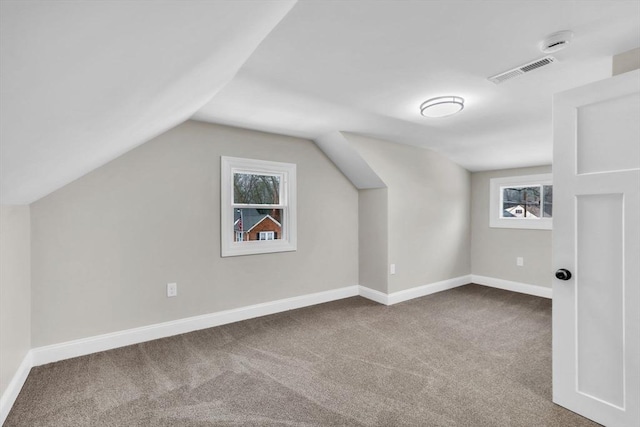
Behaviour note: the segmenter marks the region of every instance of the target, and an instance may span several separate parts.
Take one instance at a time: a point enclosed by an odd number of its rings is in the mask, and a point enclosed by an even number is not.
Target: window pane
[[[275,238],[275,232],[273,231],[260,231],[258,234],[258,240],[274,240]]]
[[[507,187],[502,189],[503,195],[502,218],[520,218],[535,219],[541,217],[541,209],[540,186],[535,187]]]
[[[280,204],[280,176],[251,174],[234,173],[234,197],[233,202],[237,204]]]
[[[283,209],[246,209],[234,209],[234,241],[275,240],[282,239],[282,227]]]
[[[553,186],[549,185],[545,185],[543,188],[543,217],[548,218],[552,218],[553,196]]]

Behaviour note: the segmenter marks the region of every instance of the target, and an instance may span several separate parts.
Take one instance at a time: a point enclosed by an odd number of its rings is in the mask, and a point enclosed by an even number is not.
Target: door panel
[[[640,70],[618,76],[554,96],[554,200],[553,257],[555,269],[565,268],[573,272],[573,277],[569,281],[555,280],[553,286],[553,401],[607,426],[639,426],[640,422],[640,123]]]
[[[578,127],[577,166],[578,174],[602,172],[640,168],[640,119],[640,106],[635,95],[628,95],[582,106],[577,109],[578,119]],[[621,128],[628,128],[624,135],[617,131]]]
[[[576,238],[577,259],[576,274],[577,337],[577,387],[578,391],[620,407],[624,407],[624,339],[623,260],[623,201],[622,194],[577,195],[576,214],[577,229]]]

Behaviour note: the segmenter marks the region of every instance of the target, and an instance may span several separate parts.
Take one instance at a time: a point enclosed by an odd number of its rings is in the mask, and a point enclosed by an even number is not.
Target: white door
[[[565,269],[573,274],[569,280],[553,279],[553,400],[558,404],[607,426],[640,426],[640,69],[554,96],[554,165],[553,260],[555,269]]]

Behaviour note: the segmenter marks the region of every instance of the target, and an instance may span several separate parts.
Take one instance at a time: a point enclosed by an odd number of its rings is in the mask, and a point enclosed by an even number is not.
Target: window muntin
[[[222,157],[221,162],[221,250],[222,256],[242,255],[296,250],[296,168],[295,164],[227,157]]]
[[[519,176],[500,178],[494,178],[490,180],[490,227],[507,228],[552,229],[553,203],[552,174],[538,174],[540,175]]]

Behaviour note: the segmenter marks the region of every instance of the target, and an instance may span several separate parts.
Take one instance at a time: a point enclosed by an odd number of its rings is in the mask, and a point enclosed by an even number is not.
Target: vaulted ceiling
[[[0,154],[2,203],[17,204],[32,202],[191,117],[195,119],[315,139],[340,130],[437,150],[471,171],[551,163],[551,102],[554,93],[610,76],[612,55],[640,46],[640,1],[562,1],[300,1],[196,1],[126,2],[1,1],[1,95]],[[544,56],[537,45],[547,34],[568,28],[576,34],[570,46],[554,54],[558,62],[496,86],[487,77]],[[438,95],[458,95],[467,99],[462,113],[445,119],[429,119],[419,115],[420,102]]]

